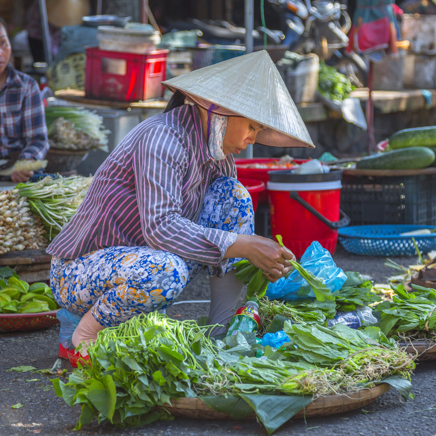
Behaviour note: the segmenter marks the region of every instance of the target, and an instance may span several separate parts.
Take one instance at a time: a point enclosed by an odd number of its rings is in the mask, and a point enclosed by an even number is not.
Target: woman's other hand
[[[34,172],[33,171],[21,170],[20,171],[16,171],[11,174],[11,180],[15,183],[23,183],[28,181],[34,174]]]
[[[248,259],[253,265],[261,269],[270,281],[274,282],[284,276],[293,269],[292,265],[287,261],[296,259],[294,255],[288,248],[279,245],[278,243],[270,239],[255,235],[244,235],[240,234],[234,244],[229,247],[224,257],[227,258],[236,258],[240,257]]]

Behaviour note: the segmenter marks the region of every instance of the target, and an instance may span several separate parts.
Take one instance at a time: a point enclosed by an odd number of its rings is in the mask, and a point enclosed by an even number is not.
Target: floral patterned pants
[[[201,264],[188,260],[166,251],[156,250],[146,246],[134,247],[115,246],[95,251],[72,260],[53,258],[50,279],[54,297],[60,306],[68,311],[82,316],[92,308],[93,317],[104,327],[115,326],[141,313],[147,313],[157,310],[164,310],[174,302],[186,286],[198,273],[203,268]],[[212,183],[207,192],[198,223],[202,227],[216,228],[239,234],[254,234],[254,214],[250,195],[238,180],[228,177],[221,177]],[[225,273],[233,269],[233,265],[240,259],[228,259],[222,264]],[[209,267],[211,276],[213,271]]]

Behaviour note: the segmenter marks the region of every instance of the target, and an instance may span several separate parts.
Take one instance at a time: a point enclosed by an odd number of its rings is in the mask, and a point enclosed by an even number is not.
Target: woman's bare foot
[[[88,356],[87,346],[91,341],[95,342],[98,332],[105,328],[95,320],[90,309],[83,317],[79,323],[75,330],[72,338],[72,342],[75,348],[84,343],[85,345],[79,353],[84,357]]]

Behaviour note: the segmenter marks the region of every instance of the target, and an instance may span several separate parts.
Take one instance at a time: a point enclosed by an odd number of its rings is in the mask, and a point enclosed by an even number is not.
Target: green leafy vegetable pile
[[[261,325],[259,329],[260,334],[266,332],[276,316],[287,318],[296,323],[313,323],[326,325],[328,319],[333,319],[337,311],[349,312],[355,310],[357,306],[368,306],[382,300],[381,297],[371,292],[371,282],[363,279],[358,272],[345,272],[347,279],[341,289],[332,293],[323,285],[327,292],[321,290],[322,281],[312,275],[309,282],[307,279],[309,272],[299,265],[300,269],[304,270],[302,275],[312,288],[317,299],[305,299],[294,301],[286,301],[270,300],[266,297],[259,300],[259,314],[261,321]],[[320,295],[323,299],[319,300]]]
[[[320,302],[317,300],[301,300],[293,302],[288,302],[276,300],[269,300],[267,296],[259,300],[259,314],[261,322],[258,331],[259,336],[263,336],[265,332],[274,332],[278,330],[282,330],[282,326],[285,320],[290,320],[295,323],[306,323],[310,324],[314,323],[324,325],[326,322],[327,318],[333,318],[335,313],[333,301]],[[271,327],[274,320],[281,320],[282,321],[278,327],[272,331]]]
[[[55,310],[59,307],[53,297],[50,287],[43,283],[34,283],[30,285],[26,282],[20,279],[18,275],[10,268],[10,273],[1,268],[0,274],[3,278],[0,281],[0,313],[34,313],[45,312]]]
[[[203,347],[211,357],[216,355],[216,347],[204,334],[208,327],[199,327],[195,321],[178,322],[154,312],[146,316],[142,315],[133,318],[117,327],[107,328],[100,332],[94,346],[88,350],[92,365],[83,367],[80,371],[74,371],[66,385],[59,381],[54,382],[56,393],[64,398],[68,405],[81,404],[82,410],[76,429],[80,429],[98,415],[100,420],[108,420],[117,426],[134,426],[147,424],[159,419],[171,418],[168,413],[155,411],[155,406],[170,402],[170,398],[187,397],[196,397],[192,387],[196,380],[197,371],[202,369],[195,356],[201,353]]]
[[[347,77],[339,72],[333,67],[327,66],[324,61],[320,61],[320,66],[318,84],[318,92],[325,97],[331,100],[341,102],[346,99],[355,88]]]
[[[293,324],[286,322],[284,329],[294,347],[281,347],[277,353],[291,361],[304,361],[322,367],[340,368],[347,375],[351,375],[354,382],[359,383],[380,380],[389,375],[399,375],[406,378],[415,365],[405,353],[398,351],[396,342],[392,339],[387,339],[378,327],[367,327],[362,330],[355,330],[341,324],[337,324],[330,329],[319,325],[307,325]]]
[[[368,306],[381,301],[381,297],[372,292],[371,293],[372,285],[371,280],[364,280],[358,272],[345,272],[347,279],[342,288],[333,294],[335,299],[336,306],[336,310],[347,312],[356,310],[356,306]]]
[[[133,318],[117,327],[105,329],[99,333],[96,343],[88,349],[91,364],[81,367],[70,375],[68,384],[56,379],[52,381],[57,395],[63,398],[68,405],[81,404],[82,410],[76,429],[88,424],[96,416],[100,422],[110,422],[118,426],[139,426],[161,419],[172,419],[164,405],[180,397],[199,397],[211,407],[238,418],[256,413],[270,434],[320,395],[362,389],[384,380],[401,389],[406,398],[410,388],[409,373],[414,367],[413,361],[374,327],[358,333],[342,325],[331,330],[316,326],[294,326],[287,322],[286,329],[292,341],[273,353],[271,348],[256,344],[254,333],[238,334],[221,341],[214,341],[205,336],[210,327],[200,327],[193,321],[178,322],[156,312]],[[254,356],[260,350],[265,351],[265,357],[260,359]],[[295,406],[289,414],[290,402]]]
[[[431,339],[436,340],[436,290],[413,285],[414,291],[409,293],[402,284],[396,288],[396,295],[393,296],[393,301],[385,301],[377,305],[375,310],[381,314],[380,329],[388,336],[398,339],[405,339],[406,332],[408,338],[425,339]]]

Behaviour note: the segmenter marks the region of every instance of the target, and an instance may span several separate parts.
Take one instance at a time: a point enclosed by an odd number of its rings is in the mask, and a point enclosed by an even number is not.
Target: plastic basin
[[[266,185],[268,181],[268,172],[289,169],[285,167],[281,168],[247,168],[243,165],[254,164],[266,164],[280,161],[280,158],[257,158],[255,159],[235,159],[235,161],[237,172],[237,176],[239,180],[244,179],[252,179],[257,180],[262,182]],[[261,193],[259,200],[260,204],[268,204],[268,196],[266,190]],[[308,160],[303,160],[295,159],[294,162],[300,164],[305,162]]]
[[[239,180],[244,186],[250,194],[252,199],[254,213],[256,211],[259,201],[260,196],[265,190],[265,183],[262,182],[258,180],[254,179],[239,178]]]

